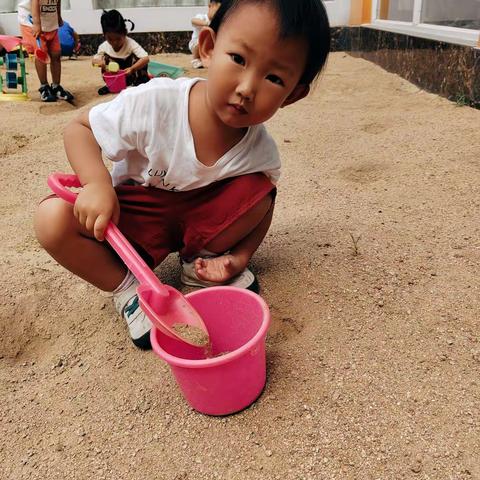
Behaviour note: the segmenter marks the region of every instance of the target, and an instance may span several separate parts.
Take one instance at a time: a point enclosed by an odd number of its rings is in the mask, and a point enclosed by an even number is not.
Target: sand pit
[[[480,347],[478,331],[479,303],[480,112],[429,94],[363,60],[336,52],[312,96],[279,112],[268,127],[280,146],[284,167],[272,229],[252,262],[274,321],[268,337],[268,381],[264,393],[253,407],[228,418],[210,418],[192,411],[184,401],[168,368],[154,354],[137,350],[129,341],[124,323],[117,318],[110,299],[63,270],[40,249],[32,232],[32,215],[38,200],[49,192],[45,182],[50,171],[69,171],[62,144],[62,128],[76,113],[106,99],[95,94],[101,79],[88,58],[63,63],[63,85],[76,94],[76,105],[39,103],[35,74],[29,76],[32,102],[0,104],[1,216],[0,394],[2,417],[0,432],[0,479],[160,479],[171,480],[240,479],[480,479]],[[179,287],[179,268],[173,256],[159,272],[162,280]],[[188,67],[188,55],[157,56],[161,62]]]

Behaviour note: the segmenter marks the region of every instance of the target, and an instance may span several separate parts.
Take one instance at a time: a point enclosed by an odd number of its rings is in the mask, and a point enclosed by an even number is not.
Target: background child
[[[199,35],[199,56],[209,69],[209,80],[181,78],[176,80],[159,78],[137,88],[125,90],[112,101],[94,107],[67,125],[64,137],[67,158],[83,186],[73,207],[60,199],[50,197],[41,203],[36,213],[35,228],[38,241],[64,267],[102,290],[113,292],[115,306],[126,321],[133,341],[138,346],[148,348],[151,323],[139,307],[136,293],[137,281],[102,239],[110,219],[116,224],[153,269],[171,252],[179,251],[182,261],[182,283],[199,286],[232,285],[254,289],[259,287],[247,265],[269,229],[273,211],[276,183],[281,172],[277,147],[263,125],[281,107],[294,103],[308,94],[310,85],[326,62],[330,44],[330,32],[327,16],[321,0],[225,0],[210,24]],[[103,163],[102,155],[115,163],[111,175]]]
[[[59,25],[62,25],[63,21],[61,17],[61,0],[20,0],[18,3],[18,16],[21,32],[25,47],[29,53],[33,54],[37,46],[36,42],[38,37],[40,39],[41,49],[50,56],[50,69],[53,83],[49,85],[47,79],[47,68],[46,64],[35,58],[35,65],[38,77],[41,85],[39,89],[41,100],[45,102],[53,102],[59,99],[68,101],[72,101],[74,97],[71,93],[63,89],[60,84],[61,78],[61,50],[58,33]]]
[[[137,85],[148,82],[149,78],[147,70],[149,59],[147,52],[134,40],[127,36],[127,29],[125,23],[127,21],[131,23],[131,30],[135,29],[132,20],[125,20],[117,10],[110,10],[103,13],[101,17],[101,25],[105,40],[98,48],[97,53],[94,58],[94,63],[100,65],[103,72],[110,61],[115,61],[126,74],[127,85]],[[103,95],[109,93],[109,88],[105,85],[98,90],[98,95]]]
[[[76,59],[80,48],[80,43],[79,36],[71,26],[65,19],[59,29],[59,39],[61,47],[61,56],[67,56],[71,59]]]
[[[198,40],[199,34],[203,27],[208,26],[211,20],[221,4],[221,0],[215,0],[209,2],[208,10],[207,14],[197,14],[191,21],[193,28],[192,36],[188,46],[192,54],[193,58],[191,61],[193,68],[202,68],[203,65],[199,56],[198,47]]]

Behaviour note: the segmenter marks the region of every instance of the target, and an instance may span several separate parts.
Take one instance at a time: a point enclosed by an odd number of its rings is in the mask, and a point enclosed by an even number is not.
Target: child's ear
[[[309,85],[302,84],[298,84],[290,94],[285,100],[281,106],[281,108],[294,103],[300,100],[306,96],[308,95],[310,89]]]
[[[209,67],[214,48],[216,36],[215,32],[209,27],[205,27],[199,32],[198,45],[198,52],[201,60],[204,67]]]

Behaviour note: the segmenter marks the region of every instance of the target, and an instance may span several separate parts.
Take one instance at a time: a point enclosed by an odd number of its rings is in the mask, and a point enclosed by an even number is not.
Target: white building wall
[[[148,7],[144,8],[119,9],[124,17],[132,19],[135,24],[135,32],[155,32],[178,31],[191,31],[191,18],[202,10],[206,12],[206,8],[196,7]],[[69,22],[79,34],[101,34],[100,22],[101,10],[93,10],[92,0],[70,0],[70,10],[63,10],[62,17]],[[341,26],[348,25],[350,10],[350,0],[323,0],[332,26]],[[16,13],[0,14],[0,34],[13,35],[19,35]]]

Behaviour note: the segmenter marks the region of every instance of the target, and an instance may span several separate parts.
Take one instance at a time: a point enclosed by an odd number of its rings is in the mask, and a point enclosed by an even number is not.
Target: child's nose
[[[254,99],[256,90],[256,81],[253,75],[245,74],[242,78],[237,87],[236,92],[240,97],[246,101],[251,101]]]

